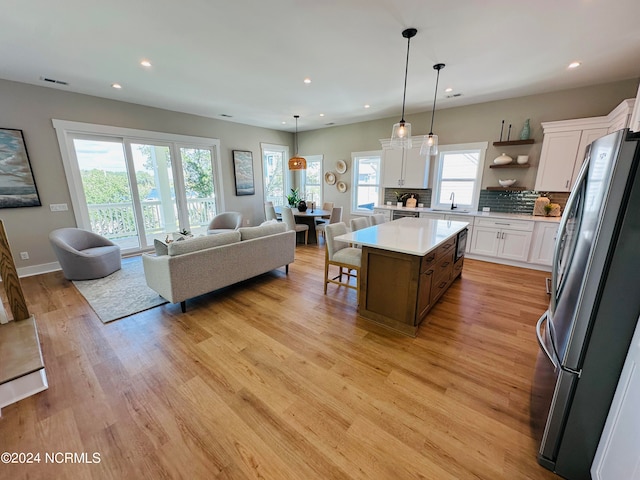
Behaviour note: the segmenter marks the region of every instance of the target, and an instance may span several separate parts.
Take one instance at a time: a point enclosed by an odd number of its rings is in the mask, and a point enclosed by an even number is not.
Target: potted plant
[[[288,205],[293,208],[297,206],[301,199],[299,194],[299,190],[297,188],[295,189],[291,188],[291,195],[290,193],[287,197]]]
[[[399,207],[403,206],[405,201],[408,196],[408,194],[406,193],[402,193],[395,191],[397,192],[394,192],[396,198],[397,204],[398,208]]]

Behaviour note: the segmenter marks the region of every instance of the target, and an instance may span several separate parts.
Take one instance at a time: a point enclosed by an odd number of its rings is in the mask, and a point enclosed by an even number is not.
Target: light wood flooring
[[[287,277],[283,268],[247,282],[187,302],[187,313],[181,314],[179,305],[169,304],[104,325],[72,285],[58,272],[21,279],[25,297],[38,325],[50,389],[3,409],[0,421],[0,451],[41,453],[40,464],[0,465],[0,479],[296,479],[488,479],[559,479],[536,463],[537,446],[529,430],[529,394],[537,350],[534,325],[549,303],[544,286],[545,273],[466,259],[464,271],[432,311],[414,339],[374,326],[357,315],[355,290],[330,285],[326,297],[323,293],[324,246],[299,245]],[[44,463],[46,452],[99,453],[100,463]]]

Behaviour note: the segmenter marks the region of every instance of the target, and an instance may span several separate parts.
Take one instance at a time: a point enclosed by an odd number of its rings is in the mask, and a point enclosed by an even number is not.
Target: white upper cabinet
[[[630,130],[636,132],[640,132],[640,84],[638,90],[638,91],[629,125]]]
[[[542,123],[544,137],[534,190],[541,191],[564,192],[571,191],[583,162],[587,146],[595,140],[611,132],[627,127],[631,116],[634,100],[625,100],[607,116],[586,118],[582,119]]]
[[[416,188],[421,189],[428,188],[430,158],[419,155],[422,140],[422,136],[413,138],[413,148],[409,150],[397,149],[390,148],[389,143],[390,139],[384,139],[380,140],[383,148],[382,160],[383,166],[382,183],[384,187]]]

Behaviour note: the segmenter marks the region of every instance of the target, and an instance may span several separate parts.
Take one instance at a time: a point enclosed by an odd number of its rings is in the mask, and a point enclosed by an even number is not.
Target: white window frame
[[[304,157],[307,162],[307,170],[310,163],[319,163],[319,168],[320,176],[318,184],[312,184],[308,183],[307,178],[306,172],[305,170],[304,183],[304,192],[305,200],[309,201],[313,200],[318,207],[321,207],[323,202],[324,194],[323,185],[324,187],[323,176],[323,155],[305,155]],[[307,186],[319,187],[320,194],[320,198],[315,198],[311,199],[308,194]]]
[[[379,190],[378,196],[374,202],[374,207],[379,205],[381,193],[383,189],[382,182],[383,167],[382,162],[382,150],[378,150],[374,151],[351,152],[352,176],[351,214],[364,215],[369,215],[374,214],[372,210],[357,208],[358,200],[358,189],[360,185],[358,182],[359,170],[359,159],[365,157],[378,157],[379,161],[378,180],[378,184],[362,184],[362,186],[370,187],[377,186]]]
[[[459,204],[456,200],[456,203],[459,207],[471,209],[477,208],[478,203],[485,158],[488,142],[470,143],[446,145],[440,145],[435,164],[431,207],[436,208],[448,208],[452,205],[449,203],[439,203],[443,169],[443,161],[446,155],[452,153],[462,153],[479,152],[478,167],[473,189],[471,204]]]
[[[287,195],[289,194],[292,182],[290,176],[290,172],[288,168],[289,151],[289,147],[285,145],[262,143],[260,143],[261,151],[261,158],[263,190],[263,200],[267,201],[266,195],[267,191],[265,180],[265,166],[264,157],[265,151],[280,151],[283,155],[283,205],[287,205]]]
[[[56,132],[76,222],[78,227],[90,230],[91,226],[83,188],[83,184],[74,146],[73,138],[79,135],[89,137],[111,137],[123,142],[136,142],[167,145],[171,150],[172,159],[180,159],[179,147],[202,148],[212,149],[212,165],[214,180],[214,189],[216,197],[216,208],[221,212],[225,211],[222,182],[221,178],[220,145],[219,139],[192,136],[126,128],[120,127],[52,119],[52,123]],[[177,169],[174,173],[177,182],[176,189],[181,188],[181,169]],[[182,206],[182,215],[188,217],[186,206]]]

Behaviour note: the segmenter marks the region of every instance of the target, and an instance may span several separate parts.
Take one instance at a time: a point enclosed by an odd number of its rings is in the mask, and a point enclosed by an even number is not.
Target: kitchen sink
[[[470,211],[471,210],[455,209],[431,209],[432,212],[452,213],[454,214],[457,213],[469,213]]]

